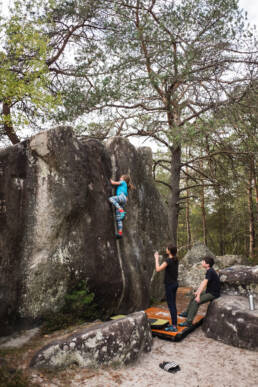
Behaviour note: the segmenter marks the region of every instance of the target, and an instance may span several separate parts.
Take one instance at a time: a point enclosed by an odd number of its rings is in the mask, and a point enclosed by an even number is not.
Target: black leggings
[[[176,293],[178,288],[178,284],[179,283],[175,282],[170,284],[165,284],[166,296],[168,307],[170,311],[172,323],[172,325],[177,325],[177,317],[176,298]]]

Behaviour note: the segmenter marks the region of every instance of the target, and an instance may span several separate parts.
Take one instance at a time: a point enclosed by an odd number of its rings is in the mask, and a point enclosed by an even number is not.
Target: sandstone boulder
[[[233,346],[254,350],[258,350],[258,309],[251,311],[249,309],[248,297],[224,295],[223,296],[212,301],[209,306],[202,328],[207,336]]]
[[[180,286],[184,286],[188,287],[197,288],[203,279],[205,274],[205,270],[201,267],[201,262],[206,255],[213,257],[214,261],[215,261],[214,268],[216,270],[222,269],[234,265],[244,265],[248,264],[248,260],[243,256],[239,255],[234,255],[216,256],[202,243],[199,242],[194,245],[180,261],[179,270],[179,276]]]
[[[124,236],[122,241],[119,245],[119,254],[124,258],[122,262],[125,274],[124,279],[124,301],[121,305],[120,311],[125,314],[134,310],[129,306],[137,304],[140,307],[148,304],[150,298],[159,299],[164,296],[163,273],[156,273],[154,266],[154,260],[153,255],[155,251],[165,247],[169,240],[169,235],[168,216],[163,204],[159,193],[154,185],[151,172],[152,168],[152,160],[150,148],[143,147],[138,150],[124,138],[115,137],[107,142],[106,147],[111,159],[112,165],[113,177],[119,178],[126,171],[131,177],[136,189],[130,192],[128,201],[126,208],[128,215],[124,223]]]
[[[205,256],[209,255],[215,259],[214,254],[202,243],[199,242],[194,245],[180,261],[179,264],[179,282],[180,286],[188,287],[197,288],[203,279],[205,275],[205,270],[201,267],[201,262]]]
[[[245,256],[241,255],[225,255],[223,256],[216,256],[215,260],[217,269],[221,269],[235,265],[248,265],[249,263],[248,259]]]
[[[66,294],[78,281],[87,280],[91,292],[95,293],[95,301],[104,316],[120,313],[128,313],[146,308],[149,304],[151,297],[159,298],[163,296],[162,275],[153,275],[154,264],[153,251],[162,247],[168,242],[168,223],[167,214],[150,174],[151,163],[150,150],[137,150],[125,139],[115,138],[105,145],[96,140],[89,140],[82,143],[75,138],[70,127],[60,127],[40,133],[25,141],[0,152],[0,330],[1,334],[6,334],[11,326],[20,320],[33,321],[41,318],[45,313],[58,311],[62,308]],[[115,231],[114,213],[107,199],[113,194],[109,180],[111,176],[117,180],[124,173],[131,173],[136,190],[130,195],[125,224],[124,239],[118,242],[114,237]]]
[[[103,365],[117,365],[128,364],[136,360],[142,353],[151,351],[152,341],[152,335],[146,314],[143,312],[137,312],[121,319],[104,323],[91,328],[85,329],[64,339],[50,343],[39,351],[33,358],[31,362],[31,367],[44,367],[51,368],[66,367],[72,364],[76,364],[81,367],[97,367]]]
[[[253,266],[237,265],[230,267],[226,268],[219,271],[221,284],[221,289],[224,294],[235,295],[243,295],[247,296],[249,292],[253,293],[254,297],[258,300],[258,266]]]

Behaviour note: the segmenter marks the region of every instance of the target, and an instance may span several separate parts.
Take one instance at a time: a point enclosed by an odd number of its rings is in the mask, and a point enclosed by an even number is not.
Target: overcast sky
[[[256,24],[257,28],[258,26],[258,1],[256,0],[239,0],[239,6],[248,12],[248,18],[251,24]],[[8,13],[8,9],[9,5],[12,0],[0,0],[0,10],[1,14],[5,15]]]

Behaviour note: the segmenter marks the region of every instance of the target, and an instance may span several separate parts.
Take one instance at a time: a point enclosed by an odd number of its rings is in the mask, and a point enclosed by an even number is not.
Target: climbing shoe
[[[192,325],[192,323],[187,321],[183,321],[185,322],[179,323],[180,328],[181,327],[191,327]]]
[[[171,325],[167,327],[166,326],[165,331],[172,332],[177,332],[178,331],[176,327],[175,329],[175,327]]]
[[[178,315],[181,317],[187,318],[185,317],[187,317],[187,313],[185,312],[183,312]]]
[[[122,238],[122,234],[116,233],[116,239],[121,239]]]

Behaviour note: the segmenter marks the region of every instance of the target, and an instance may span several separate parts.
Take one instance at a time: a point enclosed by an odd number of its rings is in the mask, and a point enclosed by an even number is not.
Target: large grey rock
[[[95,300],[104,315],[136,311],[147,307],[151,297],[161,298],[163,294],[162,276],[153,276],[153,252],[168,242],[168,223],[167,214],[149,172],[151,160],[149,150],[137,150],[126,140],[119,138],[110,141],[106,147],[96,140],[89,140],[84,143],[76,140],[70,127],[60,127],[39,134],[19,144],[0,152],[0,198],[1,202],[0,225],[0,333],[5,334],[13,323],[21,319],[28,321],[40,318],[47,312],[55,312],[62,308],[66,294],[72,286],[79,281],[87,279],[90,290],[95,293]],[[117,242],[114,237],[115,230],[114,213],[107,199],[113,192],[109,181],[110,177],[117,178],[124,173],[131,173],[136,189],[130,196],[125,224],[124,240]]]
[[[247,296],[249,292],[253,293],[254,297],[258,300],[258,266],[253,266],[237,265],[230,267],[226,268],[219,271],[221,284],[221,289],[224,294],[237,295],[243,295]]]
[[[138,312],[117,320],[108,322],[91,328],[85,329],[64,339],[50,343],[39,351],[33,358],[31,362],[31,367],[45,367],[49,368],[66,367],[72,364],[76,364],[82,367],[94,367],[102,365],[118,365],[127,364],[137,360],[142,353],[151,351],[152,341],[152,335],[146,314],[143,312]]]
[[[156,250],[160,250],[169,243],[169,237],[168,216],[163,204],[159,193],[153,183],[153,179],[151,174],[152,166],[151,149],[145,147],[138,150],[124,138],[119,137],[115,137],[108,141],[106,146],[111,158],[113,175],[117,179],[126,171],[131,177],[136,189],[130,192],[128,201],[126,208],[128,215],[124,223],[124,236],[119,246],[119,252],[124,258],[122,262],[125,274],[124,279],[124,298],[125,302],[121,305],[121,313],[128,313],[128,309],[131,304],[143,305],[147,305],[150,298],[158,299],[164,295],[163,273],[156,273],[154,266],[154,260],[153,255]],[[164,233],[161,237],[161,232]]]
[[[242,255],[225,255],[223,256],[216,256],[215,260],[217,269],[221,269],[235,265],[248,265],[249,263],[248,258]]]
[[[202,243],[198,242],[191,248],[180,262],[179,269],[179,277],[180,285],[188,287],[197,288],[203,279],[205,274],[205,270],[201,267],[201,262],[205,256],[209,256],[213,258],[215,263],[213,268],[216,270],[222,269],[232,265],[247,264],[248,260],[244,256],[238,255],[234,255],[216,256]]]
[[[214,254],[202,243],[199,242],[194,245],[180,261],[179,264],[179,282],[180,286],[196,288],[198,287],[200,283],[204,278],[205,274],[205,270],[201,267],[201,262],[207,255],[215,258]]]
[[[234,346],[254,350],[258,350],[258,309],[251,311],[249,309],[248,297],[223,295],[223,296],[212,301],[209,306],[207,312],[202,328],[208,337],[215,339]]]
[[[200,242],[198,242],[193,245],[193,246],[187,253],[182,260],[182,261],[186,262],[189,266],[194,264],[196,263],[200,263],[207,255],[213,257],[215,260],[215,256],[209,249],[206,245]]]

